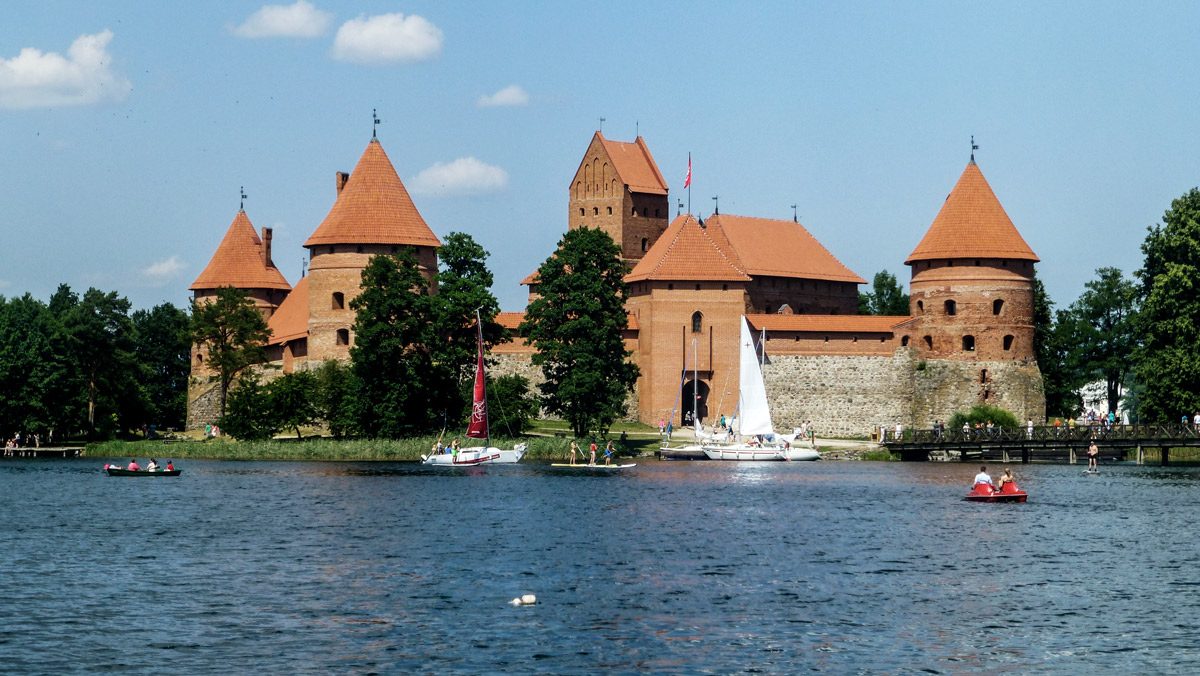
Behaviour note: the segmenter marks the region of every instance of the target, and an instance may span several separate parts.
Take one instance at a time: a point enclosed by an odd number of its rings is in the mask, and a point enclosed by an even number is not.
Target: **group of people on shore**
[[[22,443],[36,448],[40,447],[40,435],[36,433],[29,435],[23,439],[22,434],[19,430],[11,437],[5,440],[4,449],[4,455],[8,456],[12,456],[15,450],[23,447]]]
[[[616,455],[616,451],[613,441],[608,440],[603,450],[605,465],[610,465],[612,458]],[[589,458],[588,465],[597,465],[596,461],[598,449],[597,442],[593,439],[589,445]],[[581,452],[576,441],[572,440],[570,444],[570,464],[573,465],[577,464],[577,456],[581,455]]]

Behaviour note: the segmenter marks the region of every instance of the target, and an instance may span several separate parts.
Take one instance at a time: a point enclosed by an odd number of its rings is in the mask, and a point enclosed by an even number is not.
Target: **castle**
[[[614,142],[595,132],[568,188],[568,228],[595,227],[612,236],[629,268],[628,325],[624,340],[642,374],[628,405],[628,416],[652,424],[663,418],[679,424],[694,411],[702,421],[733,413],[737,402],[739,321],[743,315],[765,338],[764,375],[776,427],[787,428],[809,420],[822,435],[865,435],[880,425],[924,426],[981,402],[1000,406],[1021,418],[1044,419],[1044,393],[1033,350],[1033,279],[1037,258],[1012,223],[972,157],[932,223],[904,263],[911,267],[909,316],[857,316],[858,286],[867,282],[841,263],[798,222],[715,213],[704,219],[685,213],[669,220],[669,189],[644,139]],[[256,233],[244,211],[239,211],[206,268],[190,287],[197,303],[207,302],[222,285],[245,290],[269,322],[268,358],[285,373],[330,359],[347,359],[354,339],[350,301],[358,294],[361,272],[372,255],[411,250],[428,279],[436,269],[439,240],[424,221],[378,140],[373,137],[351,174],[335,173],[336,198],[328,214],[304,245],[309,251],[309,272],[292,289],[271,261],[271,229]],[[193,348],[188,423],[194,427],[216,418],[217,400],[201,348]],[[538,383],[542,377],[529,361],[533,350],[519,338],[493,349],[494,373],[519,372]],[[515,330],[524,312],[502,312],[497,320]],[[536,272],[521,281],[537,294]]]

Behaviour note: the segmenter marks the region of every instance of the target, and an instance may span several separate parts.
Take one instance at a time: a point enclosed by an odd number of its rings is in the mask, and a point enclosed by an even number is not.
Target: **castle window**
[[[202,365],[204,361],[204,356],[203,354],[198,352],[196,355],[196,361],[197,365]]]
[[[852,339],[853,344],[858,342],[858,338],[859,337],[855,336]]]
[[[932,337],[928,335],[923,337],[923,341],[925,345],[926,349],[931,350],[933,349],[933,344]]]
[[[980,260],[975,260],[974,263],[975,266],[980,266]]]
[[[901,345],[902,347],[906,347],[908,346],[910,341],[910,337],[906,335],[901,338]]]
[[[673,290],[674,286],[673,283],[669,283],[667,286],[667,290],[669,291]]]
[[[1007,267],[1007,260],[1002,260],[1002,267]]]
[[[648,212],[649,212],[648,208],[644,207],[643,206],[642,216],[644,217],[648,217]]]
[[[593,207],[593,215],[599,215],[599,211],[598,207]]]
[[[692,333],[702,333],[702,319],[703,317],[701,311],[697,311],[693,313],[691,320],[692,322]]]
[[[364,250],[363,246],[360,245],[356,247],[356,253],[363,254]]]
[[[701,285],[697,283],[696,285],[695,283],[694,290],[696,291],[700,291],[701,287]]]
[[[646,238],[642,238],[641,241],[641,250],[643,253],[647,251],[648,243],[648,239]]]
[[[580,207],[579,210],[579,214],[581,217],[585,215],[585,209],[582,207]]]
[[[727,291],[728,289],[728,284],[722,284],[722,291]]]
[[[335,250],[333,246],[330,246],[328,249],[327,253],[329,254],[333,254]]]
[[[336,344],[342,346],[349,345],[349,329],[342,328],[344,329],[338,329],[336,333]]]
[[[344,309],[344,296],[343,292],[333,292],[331,302],[331,309],[336,310],[340,310]]]
[[[963,351],[967,352],[971,352],[975,350],[975,340],[974,336],[968,335],[964,335],[962,338],[962,347]]]
[[[1003,349],[1006,351],[1010,351],[1012,348],[1014,340],[1014,335],[1005,335],[1003,338]]]
[[[956,302],[953,300],[946,300],[944,304],[945,314],[949,316],[953,316],[956,315]]]
[[[631,214],[632,216],[636,216],[637,214],[637,208],[635,205],[632,209]]]
[[[981,369],[980,374],[980,383],[987,383],[987,376],[988,374],[987,369]]]
[[[607,215],[612,215],[613,213],[612,207],[608,205],[607,210]]]
[[[953,260],[949,260],[948,263],[948,267],[952,267],[954,266],[954,262]]]
[[[918,300],[917,303],[917,307],[919,311],[923,313],[924,311],[924,305],[922,300]]]
[[[994,315],[1000,315],[1004,305],[1004,301],[1001,299],[996,299],[993,303],[992,310]]]
[[[656,218],[660,217],[660,209],[656,208],[655,211],[655,216]]]
[[[827,343],[829,342],[829,337],[827,336],[824,337],[824,342]]]

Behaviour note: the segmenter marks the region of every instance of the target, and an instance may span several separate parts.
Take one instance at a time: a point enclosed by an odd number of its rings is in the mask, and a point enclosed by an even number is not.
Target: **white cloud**
[[[501,190],[507,186],[509,176],[502,168],[489,165],[473,157],[463,157],[448,163],[437,163],[421,172],[409,182],[414,193],[435,196],[477,195]]]
[[[440,53],[443,41],[443,32],[422,16],[393,13],[367,17],[363,16],[347,21],[338,29],[331,54],[335,59],[357,63],[415,62],[432,58]]]
[[[173,255],[168,258],[154,263],[142,270],[142,275],[153,282],[160,283],[164,283],[176,277],[186,266],[177,255]]]
[[[287,37],[310,38],[322,36],[328,28],[333,16],[332,14],[318,9],[311,3],[304,0],[298,0],[293,5],[265,5],[249,17],[240,25],[232,29],[233,34],[244,38]]]
[[[107,100],[116,101],[125,98],[132,89],[131,81],[111,70],[112,57],[106,49],[114,34],[109,29],[96,34],[79,36],[70,46],[66,56],[29,47],[23,49],[12,59],[0,59],[0,108],[19,109],[56,106],[87,105]]]
[[[490,107],[523,106],[527,105],[529,101],[529,94],[519,85],[513,84],[498,91],[493,94],[481,96],[477,101],[477,107]]]

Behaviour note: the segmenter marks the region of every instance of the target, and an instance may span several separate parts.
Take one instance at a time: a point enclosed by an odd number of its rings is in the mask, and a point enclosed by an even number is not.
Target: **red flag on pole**
[[[684,182],[683,187],[686,188],[690,187],[690,185],[692,178],[692,165],[690,153],[689,153],[687,173]]]

